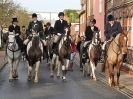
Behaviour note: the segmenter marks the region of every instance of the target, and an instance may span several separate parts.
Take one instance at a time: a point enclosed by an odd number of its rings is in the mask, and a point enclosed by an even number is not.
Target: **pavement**
[[[39,79],[40,80],[39,84],[34,84],[30,82],[27,81],[27,64],[25,61],[21,61],[19,69],[19,80],[12,83],[9,83],[8,78],[8,67],[6,64],[5,66],[0,73],[0,97],[1,95],[0,99],[133,99],[133,75],[131,75],[123,70],[121,70],[121,74],[120,81],[121,88],[114,87],[114,88],[109,87],[109,86],[107,83],[107,81],[105,73],[102,73],[101,70],[101,63],[98,64],[97,69],[97,81],[90,80],[89,78],[84,78],[82,73],[79,70],[79,60],[77,56],[76,57],[74,63],[74,71],[72,72],[68,72],[67,78],[67,82],[65,83],[62,82],[61,79],[55,79],[57,78],[52,79],[48,76],[50,76],[50,74],[49,70],[45,61],[41,64],[40,68]],[[4,56],[4,52],[1,52],[2,54],[0,54],[2,56],[3,53],[3,57]],[[1,57],[0,61],[2,59]]]
[[[5,51],[0,51],[0,70],[6,65],[7,61],[5,57]]]
[[[124,94],[125,94],[131,98],[132,99],[133,99],[133,66],[126,63],[123,63],[123,65],[121,69],[120,84],[120,86],[124,87],[121,89],[114,88],[117,90]],[[99,63],[97,67],[98,76],[99,74],[100,76],[99,77],[102,82],[108,85],[107,80],[106,74],[102,72],[101,71],[101,70],[103,63]],[[79,59],[77,56],[76,61],[77,66],[79,63]]]
[[[8,68],[7,64],[0,73],[0,99],[130,99],[129,97],[113,88],[111,88],[107,85],[105,84],[99,79],[96,81],[92,80],[88,78],[84,78],[82,74],[82,72],[80,72],[79,67],[78,65],[74,64],[74,71],[72,72],[68,72],[67,77],[67,82],[62,82],[62,80],[60,79],[54,78],[50,78],[50,72],[48,67],[46,63],[46,61],[43,61],[40,67],[39,72],[39,83],[37,84],[32,83],[34,82],[28,82],[27,79],[27,65],[25,61],[21,61],[20,63],[19,70],[19,79],[12,82],[9,82],[8,77],[9,73],[8,72]]]

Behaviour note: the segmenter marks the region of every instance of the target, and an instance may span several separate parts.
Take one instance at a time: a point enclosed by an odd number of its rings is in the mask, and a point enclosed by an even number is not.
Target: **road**
[[[127,97],[116,90],[112,88],[111,88],[98,80],[99,81],[94,81],[87,78],[84,78],[82,74],[79,70],[79,66],[75,65],[74,66],[74,70],[73,72],[69,72],[67,76],[67,82],[62,82],[61,79],[59,79],[53,78],[55,79],[50,78],[49,73],[50,75],[49,70],[45,62],[42,63],[40,67],[40,72],[39,77],[40,82],[38,84],[34,84],[30,82],[27,81],[27,67],[25,62],[21,62],[20,64],[19,71],[19,80],[17,80],[11,83],[9,83],[8,78],[8,66],[4,66],[6,67],[0,72],[0,99],[128,99],[128,97]]]

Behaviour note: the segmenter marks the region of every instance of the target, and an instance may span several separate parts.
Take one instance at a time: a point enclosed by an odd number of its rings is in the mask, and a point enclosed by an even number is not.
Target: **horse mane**
[[[39,39],[40,41],[39,37],[33,37],[32,42],[32,48],[34,49],[39,47]]]

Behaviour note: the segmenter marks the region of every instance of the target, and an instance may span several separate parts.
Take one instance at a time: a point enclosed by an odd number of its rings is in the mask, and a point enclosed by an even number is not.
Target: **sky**
[[[14,0],[15,2],[19,4],[23,7],[27,9],[28,11],[33,12],[59,12],[64,10],[65,9],[80,9],[80,0]]]

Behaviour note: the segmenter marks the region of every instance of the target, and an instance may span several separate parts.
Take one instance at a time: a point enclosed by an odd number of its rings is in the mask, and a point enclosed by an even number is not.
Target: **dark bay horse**
[[[88,56],[88,60],[89,64],[87,70],[88,68],[88,75],[90,70],[91,72],[91,77],[95,80],[96,80],[96,76],[95,73],[96,67],[98,63],[98,62],[100,59],[102,50],[101,49],[101,41],[99,36],[99,32],[97,31],[95,31],[93,35],[93,37],[91,42],[89,46],[88,47],[87,52]],[[84,72],[84,69],[83,70]]]
[[[114,86],[116,85],[120,86],[119,85],[120,69],[122,65],[123,59],[123,55],[127,53],[127,40],[128,42],[127,34],[123,33],[119,33],[111,42],[107,49],[106,53],[105,66],[107,70],[108,76],[108,82],[110,86]],[[115,82],[114,77],[115,73],[114,68],[116,68],[117,74],[117,81],[115,85]]]
[[[38,83],[38,74],[40,65],[41,59],[43,55],[43,46],[41,41],[40,40],[39,34],[35,33],[33,33],[33,35],[32,40],[28,43],[27,48],[27,53],[28,67],[28,79],[29,81],[32,80],[32,79],[35,75],[34,81],[34,83]],[[34,72],[33,69],[35,66],[35,70]],[[35,74],[34,73],[35,71]]]

